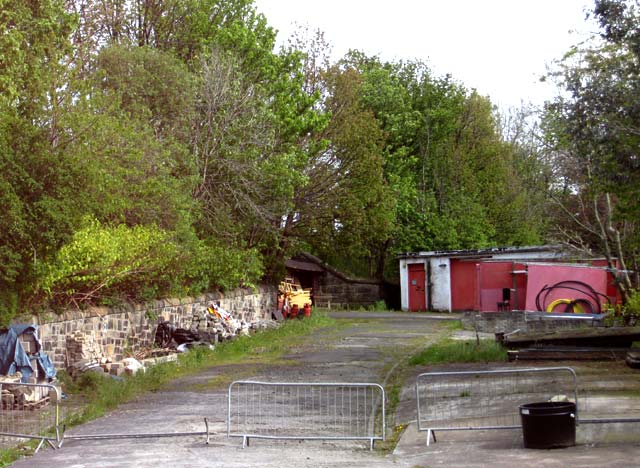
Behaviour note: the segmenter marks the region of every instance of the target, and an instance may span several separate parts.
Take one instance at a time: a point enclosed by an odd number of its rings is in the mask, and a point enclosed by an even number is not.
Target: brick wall
[[[44,350],[50,357],[57,369],[67,368],[67,339],[80,332],[99,345],[103,353],[114,361],[121,361],[127,351],[135,351],[148,346],[153,343],[157,323],[161,320],[167,320],[181,328],[190,328],[195,312],[212,302],[219,301],[222,308],[232,313],[236,318],[250,322],[255,320],[271,318],[271,313],[276,307],[276,287],[262,286],[255,291],[243,289],[235,290],[224,294],[220,293],[208,294],[193,298],[159,300],[146,304],[133,304],[115,309],[103,308],[91,308],[81,311],[67,311],[60,315],[32,317],[32,322],[39,326],[38,334]]]

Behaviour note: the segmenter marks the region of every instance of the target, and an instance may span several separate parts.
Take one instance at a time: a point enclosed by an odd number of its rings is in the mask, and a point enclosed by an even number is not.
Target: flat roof
[[[503,247],[486,248],[482,249],[456,250],[426,251],[401,253],[396,258],[400,260],[403,259],[423,258],[440,257],[459,258],[470,257],[491,257],[495,255],[508,254],[514,254],[542,252],[557,254],[557,256],[562,256],[562,250],[560,246],[554,245],[546,245],[544,246]]]

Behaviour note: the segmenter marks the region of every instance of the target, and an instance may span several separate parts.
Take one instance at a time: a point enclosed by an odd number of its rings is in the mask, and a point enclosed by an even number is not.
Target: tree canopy
[[[596,0],[591,14],[601,28],[599,34],[590,41],[570,50],[558,64],[553,75],[564,92],[546,107],[545,123],[548,157],[554,174],[551,195],[558,208],[555,224],[560,227],[559,238],[583,251],[602,253],[609,259],[610,267],[618,271],[617,279],[623,295],[627,297],[633,285],[628,269],[638,270],[637,258],[640,251],[638,220],[640,213],[640,160],[638,156],[640,141],[639,123],[640,114],[640,14],[638,1],[608,0]]]
[[[320,32],[302,31],[287,47],[275,48],[276,34],[250,0],[52,0],[30,1],[0,0],[0,202],[5,209],[0,221],[0,313],[6,322],[18,309],[106,304],[254,284],[264,279],[279,280],[285,259],[305,249],[353,274],[395,281],[395,255],[404,251],[535,244],[547,239],[547,189],[558,185],[549,179],[548,155],[521,135],[510,135],[492,101],[448,75],[439,76],[420,61],[386,62],[353,50],[337,61],[330,61],[329,46]],[[637,37],[635,10],[623,2],[599,1],[593,11],[603,25],[603,43],[577,65],[566,64],[561,73],[571,97],[551,105],[545,120],[547,144],[588,157],[600,188],[615,195],[616,216],[628,220],[637,214],[636,99]],[[597,126],[604,119],[612,126]]]

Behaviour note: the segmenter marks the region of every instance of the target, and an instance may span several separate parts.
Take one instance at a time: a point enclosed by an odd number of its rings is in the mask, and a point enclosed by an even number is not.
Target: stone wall
[[[68,360],[67,340],[79,336],[78,332],[85,335],[89,341],[97,343],[105,356],[114,361],[120,361],[128,353],[150,346],[153,342],[157,324],[162,320],[166,320],[181,328],[190,328],[195,312],[213,302],[219,301],[221,307],[233,314],[235,318],[249,322],[261,319],[269,319],[276,306],[276,287],[262,286],[255,291],[243,289],[235,290],[224,294],[220,293],[207,294],[194,298],[160,300],[145,304],[134,304],[115,309],[103,308],[91,308],[81,311],[67,311],[60,315],[33,317],[32,322],[39,326],[38,334],[44,350],[50,357],[57,369],[62,369],[71,364]]]
[[[590,316],[589,318],[578,316],[562,318],[555,314],[550,314],[542,312],[509,311],[501,312],[486,312],[468,311],[463,314],[462,322],[465,328],[469,329],[473,329],[477,327],[478,331],[489,333],[509,333],[519,330],[522,332],[550,332],[555,330],[580,328],[587,327],[602,326],[602,320],[600,316]]]

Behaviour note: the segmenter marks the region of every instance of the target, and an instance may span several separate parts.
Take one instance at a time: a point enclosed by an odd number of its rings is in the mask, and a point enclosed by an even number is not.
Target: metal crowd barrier
[[[60,410],[59,405],[61,394],[58,388],[50,384],[14,383],[0,382],[1,403],[0,414],[0,435],[5,441],[9,438],[32,439],[40,440],[35,452],[37,452],[46,441],[54,449],[59,447],[61,442],[60,423]]]
[[[371,450],[376,440],[385,440],[385,392],[381,385],[369,383],[296,383],[245,381],[235,381],[230,384],[228,392],[227,437],[243,437],[243,448],[249,445],[250,438],[285,440],[369,440]]]
[[[575,371],[569,367],[549,367],[544,368],[506,369],[479,371],[435,372],[419,374],[416,380],[417,426],[419,431],[427,431],[427,446],[432,438],[435,442],[435,431],[509,429],[521,428],[519,405],[536,402],[567,398],[578,404],[577,381]]]

